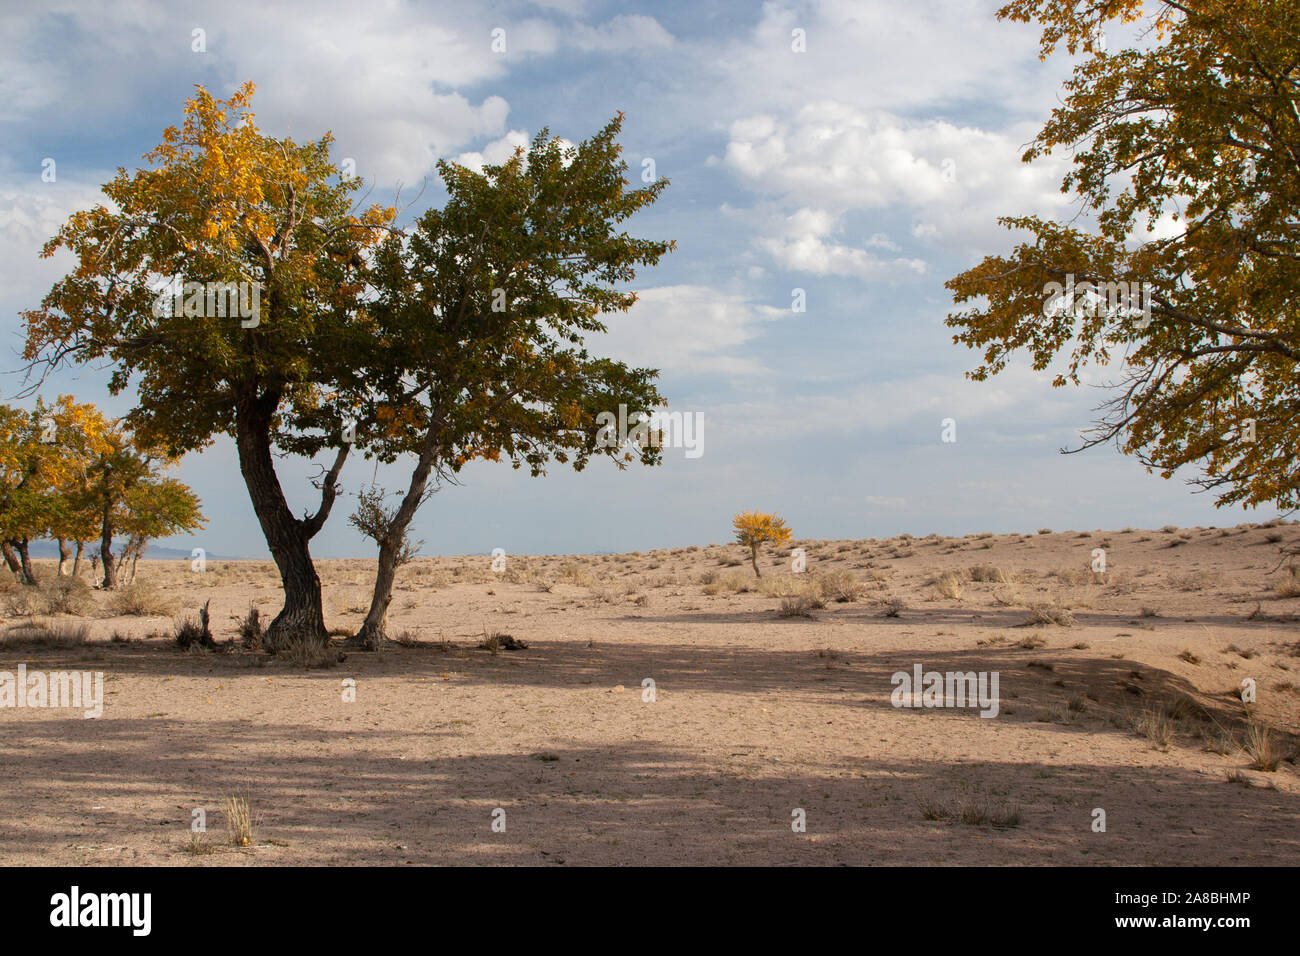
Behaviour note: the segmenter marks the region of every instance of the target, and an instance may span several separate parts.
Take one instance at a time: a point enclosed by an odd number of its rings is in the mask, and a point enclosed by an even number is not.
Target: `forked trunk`
[[[67,575],[67,563],[71,555],[71,549],[65,539],[60,537],[57,541],[59,556],[58,568],[57,573],[60,578]]]
[[[324,644],[328,639],[323,617],[320,581],[307,546],[327,518],[335,496],[334,482],[346,456],[346,447],[340,451],[333,467],[323,482],[321,507],[315,516],[307,519],[296,518],[287,503],[273,463],[270,447],[270,414],[279,399],[274,396],[257,397],[248,394],[238,401],[236,420],[236,442],[242,474],[266,541],[280,574],[284,595],[284,606],[269,626],[263,638],[263,648],[274,653],[290,637]]]
[[[143,548],[143,543],[137,542],[132,548],[131,568],[129,578],[130,583],[134,583],[138,561],[140,558]]]

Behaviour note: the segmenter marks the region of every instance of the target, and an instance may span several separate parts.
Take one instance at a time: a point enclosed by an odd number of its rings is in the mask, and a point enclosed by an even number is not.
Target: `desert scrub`
[[[821,598],[839,603],[848,603],[857,601],[862,593],[862,586],[848,571],[840,571],[826,573],[819,576],[814,583]]]
[[[11,625],[4,631],[0,646],[7,650],[13,650],[43,648],[65,648],[78,647],[85,644],[89,635],[88,626],[82,622],[47,622],[31,618],[24,622]]]
[[[106,609],[115,616],[169,616],[175,612],[175,602],[163,595],[156,586],[148,582],[130,583],[112,592],[106,604]]]
[[[825,604],[821,598],[811,593],[807,593],[783,598],[777,616],[784,618],[797,617],[812,618],[812,611],[824,608]]]
[[[964,590],[964,586],[960,576],[948,571],[935,580],[934,587],[943,597],[954,600],[960,600]]]

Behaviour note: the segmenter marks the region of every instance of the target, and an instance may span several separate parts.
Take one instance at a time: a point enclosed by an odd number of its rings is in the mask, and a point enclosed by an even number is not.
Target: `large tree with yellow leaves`
[[[1022,347],[1041,371],[1062,355],[1067,363],[1053,385],[1079,384],[1085,365],[1103,366],[1119,377],[1083,447],[1112,442],[1167,478],[1184,465],[1200,468],[1193,482],[1216,493],[1218,504],[1300,506],[1300,245],[1300,5],[1290,0],[1187,0],[1181,3],[1126,0],[1017,0],[1000,9],[1000,18],[1040,23],[1044,58],[1061,46],[1081,56],[1058,107],[1023,157],[1028,163],[1056,149],[1070,152],[1073,165],[1061,189],[1078,197],[1083,215],[1063,224],[1028,215],[999,221],[1030,236],[1007,256],[992,256],[948,282],[957,302],[975,306],[948,316],[956,341],[983,352],[983,363],[968,375],[979,381],[1000,372]],[[1108,49],[1104,29],[1123,22],[1139,28],[1133,47]]]
[[[77,264],[26,317],[26,357],[36,369],[70,361],[112,364],[111,390],[134,386],[139,402],[127,419],[138,441],[173,456],[204,447],[218,435],[233,436],[245,485],[284,584],[285,605],[270,627],[265,646],[273,649],[287,636],[324,641],[320,586],[308,545],[331,514],[339,473],[353,445],[343,439],[343,405],[365,390],[355,361],[374,335],[362,301],[370,251],[394,217],[395,210],[373,205],[358,213],[350,198],[361,182],[342,176],[329,159],[330,136],[304,144],[262,135],[251,120],[251,83],[223,101],[201,88],[187,104],[183,127],[166,129],[162,143],[147,156],[152,168],[120,172],[102,188],[111,203],[74,214],[43,250],[47,257],[67,249]],[[274,453],[331,456],[316,484],[319,496],[314,510],[300,518],[290,507],[273,463]],[[179,283],[180,299],[159,293],[167,282]]]

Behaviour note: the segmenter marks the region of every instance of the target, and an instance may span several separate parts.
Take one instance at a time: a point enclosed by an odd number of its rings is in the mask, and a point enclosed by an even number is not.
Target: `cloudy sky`
[[[472,165],[500,160],[544,126],[572,141],[587,137],[621,109],[632,179],[648,169],[672,182],[658,204],[632,221],[635,233],[678,239],[678,251],[635,281],[642,299],[597,348],[661,370],[661,388],[674,409],[703,415],[702,455],[669,449],[661,468],[619,472],[607,463],[533,480],[502,465],[478,464],[428,502],[414,526],[427,554],[618,551],[725,541],[733,513],[754,508],[781,513],[799,537],[840,538],[929,533],[1236,523],[1273,517],[1274,512],[1220,512],[1176,477],[1166,482],[1108,448],[1063,457],[1105,394],[1097,386],[1055,390],[1024,361],[990,383],[964,381],[975,355],[951,343],[945,280],[1013,241],[995,222],[997,215],[1075,213],[1058,188],[1062,164],[1020,164],[1020,154],[1055,104],[1069,61],[1039,62],[1034,28],[995,20],[996,0],[834,0],[810,4],[690,2],[641,7],[585,0],[526,3],[348,2],[119,2],[109,5],[50,0],[0,13],[0,298],[6,371],[19,367],[20,309],[34,306],[69,261],[37,259],[40,246],[70,213],[100,200],[98,188],[117,167],[137,168],[198,83],[224,97],[246,79],[257,83],[254,107],[262,131],[303,140],[334,132],[337,159],[351,158],[380,201],[425,191],[406,219],[445,200],[433,164],[441,157]],[[240,557],[266,554],[228,440],[185,458],[178,474],[200,493],[211,524],[195,538],[162,543]],[[54,376],[44,393],[68,392],[121,414],[131,397],[108,395],[104,371],[79,367]],[[373,549],[347,526],[347,500],[312,546],[318,556],[370,555]],[[287,460],[281,478],[301,510],[309,505],[308,464]],[[374,465],[355,461],[344,475],[349,494],[376,478]],[[405,480],[399,466],[378,470],[379,482],[395,488]],[[19,391],[17,375],[0,377],[0,401]],[[956,442],[940,440],[945,418],[956,421]]]

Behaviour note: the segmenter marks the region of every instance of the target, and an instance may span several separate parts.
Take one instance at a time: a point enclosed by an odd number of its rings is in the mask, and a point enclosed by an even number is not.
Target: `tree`
[[[75,213],[42,250],[46,258],[66,249],[77,259],[75,269],[54,285],[37,309],[25,312],[25,356],[33,370],[47,370],[67,361],[110,363],[112,393],[134,384],[138,404],[126,418],[137,439],[174,457],[207,446],[219,434],[233,437],[246,487],[284,586],[285,604],[268,629],[264,645],[273,651],[286,635],[326,641],[319,581],[308,546],[331,514],[341,469],[353,446],[341,438],[341,415],[325,399],[363,391],[353,359],[371,331],[361,300],[368,270],[367,251],[384,233],[396,210],[374,205],[357,214],[349,200],[361,180],[342,177],[329,159],[330,135],[306,144],[263,136],[251,120],[252,83],[243,84],[228,100],[216,99],[200,86],[187,104],[183,128],[169,128],[146,158],[154,168],[118,173],[103,189],[113,204]],[[319,496],[315,510],[299,518],[290,507],[274,465],[275,454],[330,455],[315,484]]]
[[[629,190],[617,140],[621,115],[577,147],[566,147],[546,130],[506,162],[477,172],[443,161],[438,167],[450,195],[445,207],[422,214],[408,234],[392,234],[379,250],[371,277],[377,295],[366,311],[374,329],[360,353],[358,373],[369,389],[358,412],[376,423],[370,446],[383,461],[414,454],[416,460],[405,492],[391,509],[363,500],[364,524],[356,523],[380,545],[372,604],[354,643],[371,648],[381,645],[396,569],[406,552],[407,528],[434,481],[450,481],[471,459],[506,460],[538,477],[552,460],[582,470],[592,456],[654,465],[661,459],[658,444],[648,440],[635,447],[607,440],[598,426],[600,415],[624,404],[648,412],[664,403],[654,385],[658,372],[588,355],[583,337],[606,331],[601,315],[625,311],[636,301],[635,293],[615,286],[632,280],[639,265],[653,265],[675,246],[673,242],[633,238],[616,226],[655,200],[668,183],[664,180]]]
[[[151,468],[142,480],[129,489],[124,496],[114,532],[124,534],[128,537],[119,558],[119,567],[124,567],[127,559],[131,561],[129,580],[134,581],[137,562],[151,540],[197,529],[207,523],[201,513],[199,500],[190,488],[178,480],[155,473]]]
[[[1007,256],[992,256],[946,283],[958,304],[980,300],[976,307],[949,315],[955,342],[983,351],[983,362],[967,376],[981,382],[1005,368],[1015,350],[1026,348],[1039,372],[1061,355],[1067,363],[1052,385],[1078,384],[1084,366],[1119,366],[1123,375],[1079,449],[1110,442],[1167,478],[1188,464],[1203,472],[1191,482],[1216,493],[1216,504],[1300,506],[1300,475],[1295,450],[1300,442],[1300,147],[1300,73],[1300,5],[1264,0],[1203,0],[1157,3],[1149,14],[1139,0],[1016,0],[1000,9],[999,18],[1041,23],[1044,59],[1059,46],[1088,55],[1076,65],[1060,105],[1022,158],[1029,163],[1060,147],[1071,150],[1073,166],[1061,188],[1076,195],[1092,223],[1058,223],[1031,216],[1001,218],[1000,224],[1032,234]],[[1150,29],[1142,47],[1107,52],[1099,39],[1107,22],[1139,22]],[[1150,230],[1162,216],[1172,229]]]
[[[35,585],[37,580],[29,558],[29,541],[58,533],[71,518],[70,513],[74,505],[62,493],[84,468],[89,457],[103,447],[106,422],[93,405],[77,403],[71,396],[62,395],[51,407],[39,398],[31,411],[0,405],[0,538],[7,567],[25,584]]]
[[[83,479],[75,500],[83,517],[88,516],[99,539],[99,556],[103,571],[102,588],[111,589],[118,587],[120,571],[127,560],[131,560],[131,576],[148,540],[198,528],[205,524],[198,499],[189,487],[164,473],[176,462],[159,447],[151,447],[129,431],[123,421],[108,422],[98,447],[85,466]],[[118,556],[113,553],[114,539],[121,536],[126,539]]]
[[[733,520],[737,543],[750,549],[752,565],[757,578],[762,576],[758,563],[758,554],[762,545],[769,542],[778,545],[791,540],[791,531],[783,519],[773,514],[766,514],[754,511],[740,513]]]

